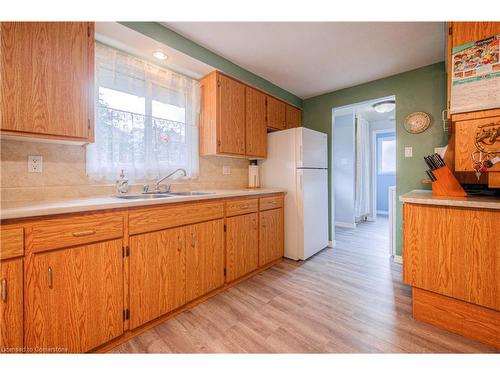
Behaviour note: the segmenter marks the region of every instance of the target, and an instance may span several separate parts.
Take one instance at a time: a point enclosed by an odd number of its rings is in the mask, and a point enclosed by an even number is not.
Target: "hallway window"
[[[378,138],[378,174],[394,174],[396,170],[396,162],[395,158],[396,152],[396,146],[395,137],[390,137]]]

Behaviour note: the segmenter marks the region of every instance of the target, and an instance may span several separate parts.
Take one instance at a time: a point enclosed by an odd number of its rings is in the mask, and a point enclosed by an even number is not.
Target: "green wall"
[[[425,172],[426,166],[423,160],[423,156],[432,153],[435,147],[444,146],[447,142],[447,136],[443,129],[441,119],[441,112],[446,106],[446,75],[444,61],[414,70],[356,86],[340,90],[304,100],[303,105],[303,124],[307,127],[330,134],[332,129],[332,109],[338,107],[391,95],[395,95],[396,99],[397,181],[397,196],[414,189],[430,188],[420,182],[426,177]],[[433,120],[429,129],[422,134],[408,134],[402,126],[405,117],[413,111],[423,111],[429,113]],[[397,213],[397,254],[401,255],[401,240],[402,206],[399,201]],[[404,146],[413,146],[413,158],[404,158]],[[329,138],[329,162],[331,165],[331,138]],[[332,210],[331,193],[329,203],[330,219]],[[329,184],[331,184],[331,168],[329,168]],[[330,238],[332,236],[330,225]]]
[[[119,22],[123,25],[132,29],[157,41],[163,43],[184,53],[215,68],[262,90],[270,94],[301,108],[303,102],[301,98],[246,70],[226,59],[214,53],[190,40],[160,24],[155,22]]]

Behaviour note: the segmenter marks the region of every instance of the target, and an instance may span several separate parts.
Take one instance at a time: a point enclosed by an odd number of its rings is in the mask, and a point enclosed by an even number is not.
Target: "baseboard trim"
[[[456,299],[425,290],[414,287],[412,288],[413,300],[413,318],[472,339],[500,348],[500,326],[498,322],[500,319],[500,311],[495,310]]]
[[[345,228],[355,229],[357,227],[356,224],[357,223],[340,222],[335,222],[335,226]]]
[[[336,240],[331,240],[333,241],[328,241],[328,247],[330,248],[334,248],[336,245]]]
[[[381,211],[377,210],[377,215],[388,216],[388,211]]]
[[[403,263],[403,259],[402,256],[398,255],[393,255],[393,261],[396,263],[401,264]]]

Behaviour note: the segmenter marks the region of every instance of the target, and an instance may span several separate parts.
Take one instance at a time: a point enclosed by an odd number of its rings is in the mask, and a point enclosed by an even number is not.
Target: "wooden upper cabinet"
[[[448,118],[454,121],[464,117],[464,113],[454,114],[450,114],[451,95],[452,53],[453,48],[468,43],[484,39],[500,33],[500,22],[448,22],[448,41],[447,45],[448,53],[447,67],[448,83]],[[493,109],[486,110],[475,112],[477,117],[486,117]]]
[[[302,126],[301,125],[301,110],[293,106],[287,104],[286,107],[286,129],[294,128]]]
[[[94,107],[93,103],[94,47],[94,23],[88,22],[1,22],[0,27],[0,96],[1,128],[2,134],[18,136],[71,140],[82,142],[93,142],[93,127]]]
[[[204,77],[201,81],[201,103],[200,126],[200,156],[213,155],[245,156],[245,85],[216,71]]]
[[[246,155],[265,158],[267,154],[267,139],[266,116],[266,95],[259,91],[250,87],[246,87],[246,108],[245,112],[246,116]]]
[[[30,348],[48,348],[48,350],[60,350],[64,352],[79,353],[88,351],[122,334],[124,329],[123,313],[124,303],[122,238],[68,249],[35,254],[28,260],[25,291],[25,345]]]
[[[1,290],[0,307],[0,353],[3,349],[7,354],[9,349],[23,348],[23,260],[22,258],[5,261],[0,261],[0,286]]]
[[[273,129],[278,130],[282,130],[286,128],[286,103],[283,102],[271,96],[267,96],[267,127]]]

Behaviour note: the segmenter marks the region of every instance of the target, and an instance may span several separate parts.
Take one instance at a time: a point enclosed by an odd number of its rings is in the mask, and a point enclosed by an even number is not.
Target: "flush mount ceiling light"
[[[160,51],[155,51],[154,50],[153,55],[156,59],[162,60],[166,60],[167,59],[167,55],[164,52]]]
[[[393,111],[395,107],[395,101],[393,100],[386,100],[388,101],[383,101],[373,104],[372,106],[375,111],[379,113],[385,113]]]

